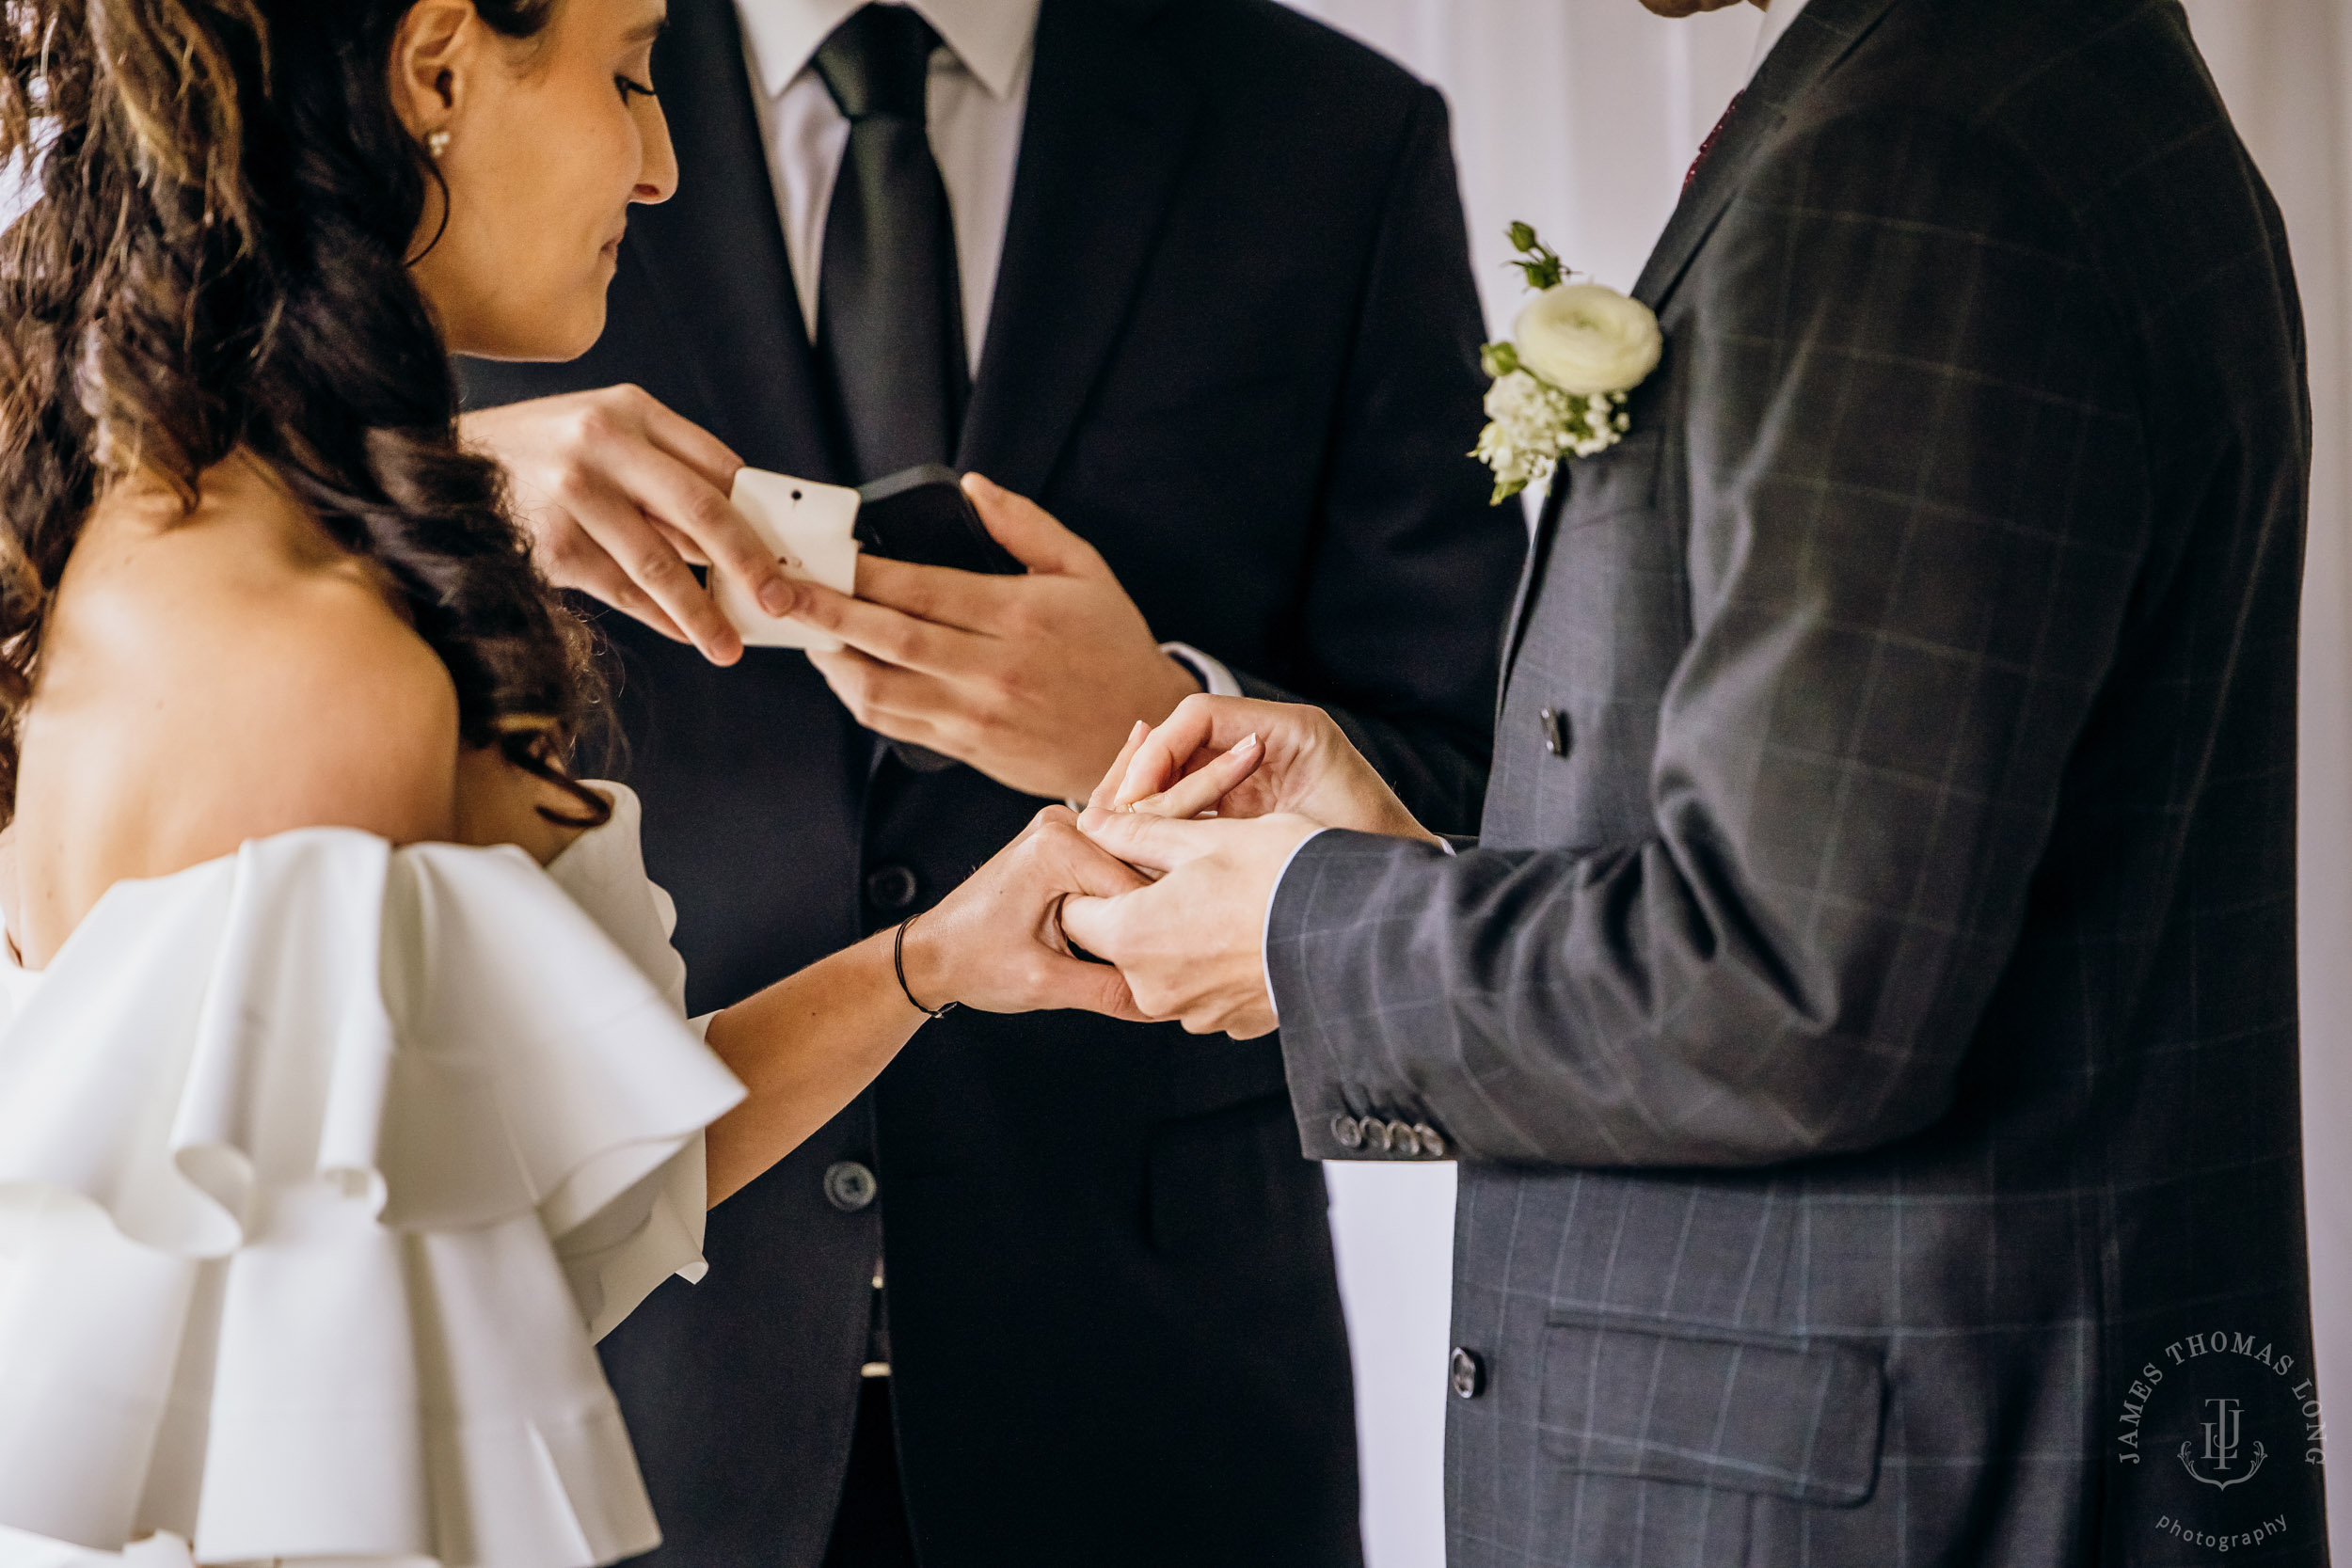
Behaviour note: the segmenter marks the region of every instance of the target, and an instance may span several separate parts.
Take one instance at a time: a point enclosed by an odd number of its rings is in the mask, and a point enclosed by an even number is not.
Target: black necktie
[[[930,58],[940,39],[920,15],[901,6],[866,4],[821,44],[813,63],[851,130],[823,233],[817,354],[834,387],[858,482],[871,481],[916,465],[952,462],[969,389],[956,249],[948,198],[927,136],[926,94]]]

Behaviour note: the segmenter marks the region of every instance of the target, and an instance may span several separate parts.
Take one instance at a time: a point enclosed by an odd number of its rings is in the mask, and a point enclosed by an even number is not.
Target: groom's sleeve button
[[[1415,1128],[1399,1120],[1389,1122],[1387,1129],[1392,1151],[1407,1157],[1417,1157],[1420,1152],[1420,1143]]]
[[[1447,1150],[1446,1140],[1427,1122],[1416,1123],[1412,1130],[1417,1139],[1422,1156],[1428,1159],[1438,1160],[1445,1158]]]
[[[1351,1116],[1343,1113],[1334,1117],[1330,1125],[1332,1136],[1342,1148],[1349,1150],[1359,1149],[1364,1145],[1365,1137],[1362,1123]]]
[[[1361,1125],[1365,1146],[1377,1152],[1385,1153],[1390,1151],[1392,1140],[1390,1124],[1375,1117],[1365,1117]]]

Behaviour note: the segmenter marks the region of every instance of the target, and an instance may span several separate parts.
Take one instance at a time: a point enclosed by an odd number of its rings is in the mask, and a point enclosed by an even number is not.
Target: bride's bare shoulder
[[[448,837],[453,821],[459,705],[448,670],[395,607],[370,563],[341,551],[304,506],[258,463],[235,458],[207,473],[193,514],[159,485],[124,485],[95,508],[64,575],[46,631],[25,740],[25,784],[35,784],[36,748],[44,726],[70,733],[83,720],[113,725],[135,704],[147,749],[173,759],[172,799],[197,850],[310,825],[351,825],[403,842]]]

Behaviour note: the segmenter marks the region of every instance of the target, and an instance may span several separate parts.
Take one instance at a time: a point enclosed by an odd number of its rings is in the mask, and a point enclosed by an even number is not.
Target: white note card
[[[747,467],[738,472],[731,500],[790,576],[808,579],[853,595],[859,546],[852,533],[861,500],[855,489],[819,483]],[[714,599],[747,645],[834,652],[841,645],[832,635],[790,619],[769,616],[758,605],[751,591],[729,573],[714,568],[709,577]]]

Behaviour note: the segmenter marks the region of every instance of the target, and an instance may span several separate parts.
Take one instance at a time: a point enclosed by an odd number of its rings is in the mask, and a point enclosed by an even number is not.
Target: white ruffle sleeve
[[[660,1540],[619,1414],[590,1343],[672,1272],[700,1273],[703,1130],[743,1093],[685,1020],[666,902],[637,861],[634,799],[615,790],[616,817],[544,872],[517,850],[391,846],[357,831],[311,829],[248,844],[234,857],[109,891],[43,973],[0,973],[14,1006],[0,1039],[0,1565],[369,1561],[375,1568],[587,1568],[651,1548]]]

